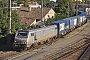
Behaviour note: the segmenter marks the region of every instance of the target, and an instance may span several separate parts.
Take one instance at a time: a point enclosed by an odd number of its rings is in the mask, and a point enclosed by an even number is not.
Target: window
[[[19,32],[18,32],[17,36],[27,36],[28,34],[29,33],[25,31],[21,31]]]
[[[40,21],[40,19],[36,19],[36,22]]]
[[[31,33],[31,36],[34,36],[34,33]]]
[[[50,18],[49,14],[48,17]]]

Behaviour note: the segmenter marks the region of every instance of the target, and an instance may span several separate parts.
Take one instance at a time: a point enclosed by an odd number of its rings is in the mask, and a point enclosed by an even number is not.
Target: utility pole
[[[43,21],[42,22],[43,14],[43,0],[41,0],[41,25]]]
[[[76,17],[78,14],[78,0],[76,0]]]
[[[70,8],[69,5],[69,1],[68,4],[68,18],[69,16],[69,12]]]
[[[84,0],[83,1],[83,12],[85,8],[84,1]]]
[[[8,32],[7,41],[7,45],[11,45],[10,44],[11,36],[10,38],[11,30],[11,0],[8,0]]]

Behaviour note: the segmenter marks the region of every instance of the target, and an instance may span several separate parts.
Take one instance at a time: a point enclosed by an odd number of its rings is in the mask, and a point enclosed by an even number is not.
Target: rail
[[[50,53],[47,55],[45,55],[37,59],[38,60],[51,60],[49,59],[55,60],[62,59],[69,56],[70,55],[77,51],[86,47],[89,43],[88,40],[86,43],[83,39],[83,41],[81,40],[80,42],[76,42],[75,44],[67,46],[68,47],[65,47],[62,49],[56,52]]]
[[[82,59],[86,53],[90,48],[90,43],[85,50],[78,59],[78,60],[82,60]]]
[[[73,51],[73,49],[77,49],[77,45],[79,49],[79,45],[80,43],[78,43],[79,41],[76,42],[76,41],[74,43],[71,43],[68,45],[68,47],[65,47],[65,48],[61,48],[61,50],[58,51],[59,51],[54,53],[57,57],[53,59],[59,59],[58,57],[60,57],[60,54],[62,54],[61,56],[64,56],[67,55],[69,51],[70,52],[72,50]],[[29,52],[35,49],[37,49],[44,45],[41,45],[37,47],[33,48],[27,51],[25,51],[20,53],[19,52],[9,52],[9,53],[1,54],[0,57],[1,60],[7,60],[8,58],[11,58],[15,56],[23,54],[29,51]],[[55,57],[54,55],[53,56],[50,54],[49,55],[46,55],[43,58],[47,58],[47,56],[49,57],[50,56],[50,58]],[[51,43],[52,44],[52,41],[47,44],[50,44]],[[57,40],[54,40],[54,42]],[[76,44],[77,42],[78,44]],[[83,42],[82,44],[84,44]],[[72,44],[74,44],[73,46]],[[76,46],[74,47],[74,46]],[[66,54],[64,55],[64,54]],[[58,39],[57,39],[58,40]],[[83,41],[83,40],[82,40]],[[88,43],[88,42],[87,43]],[[45,44],[44,44],[45,45]]]

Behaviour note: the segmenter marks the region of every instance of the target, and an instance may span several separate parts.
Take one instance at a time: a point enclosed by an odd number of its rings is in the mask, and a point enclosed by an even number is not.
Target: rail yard
[[[86,47],[90,45],[90,27],[89,29],[90,25],[90,22],[87,23],[71,32],[65,36],[63,37],[65,38],[60,38],[56,40],[54,40],[45,44],[42,44],[37,47],[37,46],[27,50],[21,52],[13,51],[0,51],[0,60],[8,60],[6,59],[11,60],[22,60],[20,59],[25,60],[76,60],[80,58],[79,55],[80,57],[82,53],[86,48]],[[90,57],[87,53],[88,58],[90,58]]]

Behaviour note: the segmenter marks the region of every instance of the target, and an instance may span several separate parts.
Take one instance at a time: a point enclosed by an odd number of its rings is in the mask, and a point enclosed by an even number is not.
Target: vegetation
[[[87,4],[90,4],[90,0],[85,0],[86,5]]]
[[[7,36],[8,26],[8,1],[4,0],[0,1],[0,38],[6,36]],[[10,25],[12,25],[11,32],[13,35],[16,31],[17,30],[21,28],[20,23],[20,21],[18,15],[17,16],[16,11],[12,11],[12,17],[11,15],[12,19],[11,17],[12,24]]]
[[[53,8],[56,13],[54,18],[52,19],[53,18],[50,19],[50,17],[47,21],[47,24],[48,23],[49,23],[56,20],[60,20],[68,17],[74,16],[75,12],[75,7],[74,9],[73,1],[71,0],[57,0],[56,2],[52,2],[52,1],[45,4],[44,6],[47,7]],[[52,20],[53,21],[49,21],[48,20],[51,20]]]
[[[29,7],[28,2],[24,2],[24,7]]]
[[[70,14],[69,15],[72,16],[74,15],[74,8],[73,1],[71,0],[67,1],[69,0],[58,0],[56,1],[57,5],[57,13],[59,13],[67,15],[69,14],[67,13],[70,12]],[[69,6],[69,8],[67,7]],[[68,4],[69,2],[69,5]]]
[[[45,23],[48,24],[53,21],[58,20],[64,19],[64,18],[68,17],[68,11],[70,13],[69,16],[73,16],[75,12],[74,10],[74,6],[72,0],[58,0],[55,2],[48,0],[43,0],[43,6],[45,7],[52,8],[56,13],[54,17],[52,18],[48,18],[46,22],[45,20]],[[0,37],[2,37],[7,36],[8,22],[8,7],[7,9],[8,5],[8,0],[0,0]],[[23,26],[23,27],[20,25],[20,20],[17,13],[15,12],[17,11],[12,11],[12,17],[11,15],[12,19],[12,27],[11,31],[13,35],[16,31],[17,30],[21,28],[21,27],[24,28],[28,27],[27,26]],[[26,7],[30,6],[28,4],[28,2],[32,1],[39,2],[37,3],[41,4],[41,0],[12,0],[10,1],[15,1],[19,3],[24,3],[24,6]],[[69,3],[69,10],[68,7],[68,1]]]
[[[22,25],[20,24],[20,20],[18,14],[17,15],[16,11],[12,11],[12,20],[11,18],[12,22],[12,26],[11,24],[12,29],[11,30],[13,35],[17,30],[21,29]]]
[[[46,3],[42,6],[49,8],[55,9],[56,5],[57,6],[56,2],[52,1]]]

